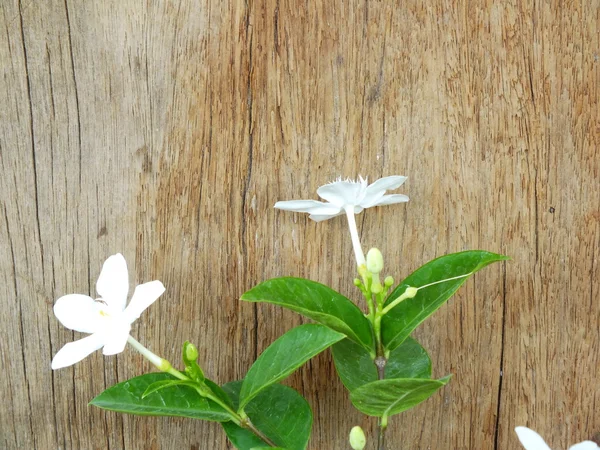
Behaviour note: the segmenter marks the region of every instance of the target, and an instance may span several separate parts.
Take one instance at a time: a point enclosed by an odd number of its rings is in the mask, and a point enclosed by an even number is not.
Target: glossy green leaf
[[[365,384],[378,380],[378,374],[377,369],[370,355],[365,349],[348,339],[344,339],[331,347],[337,372],[347,389],[351,391]],[[391,352],[385,368],[385,377],[389,379],[404,378],[431,378],[431,361],[425,349],[414,339],[409,337],[399,346]]]
[[[285,448],[279,447],[255,447],[250,450],[286,450]]]
[[[387,350],[392,350],[399,346],[411,333],[414,329],[447,301],[469,277],[464,277],[427,287],[419,291],[414,298],[404,300],[385,315],[382,320],[382,339]],[[446,255],[431,261],[418,269],[408,277],[391,293],[386,301],[387,306],[402,294],[408,286],[417,288],[434,282],[475,272],[492,263],[509,259],[508,257],[484,251],[467,251]]]
[[[244,409],[252,424],[277,445],[289,450],[304,450],[308,443],[312,425],[312,413],[306,400],[292,388],[278,384],[274,384],[261,391],[257,396],[248,403]],[[247,429],[242,428],[231,422],[221,423],[232,443],[240,450],[250,450],[254,448],[269,447],[264,442]],[[239,403],[239,394],[242,384],[241,380],[223,385],[224,390],[232,400],[236,410]]]
[[[142,395],[142,399],[144,399],[149,395],[162,389],[171,387],[176,386],[188,386],[195,390],[196,385],[195,382],[176,379],[170,379],[164,380],[157,381],[148,386]]]
[[[351,392],[350,397],[353,404],[358,410],[367,415],[380,417],[384,416],[391,416],[409,409],[415,406],[428,398],[449,381],[450,375],[439,380],[421,379],[391,379],[379,380],[362,386]]]
[[[162,416],[177,416],[221,422],[231,420],[230,415],[222,407],[211,401],[202,397],[192,388],[188,386],[175,386],[152,393],[145,398],[142,398],[143,393],[153,384],[160,381],[178,380],[174,377],[164,373],[149,373],[112,386],[93,399],[89,404],[108,410],[139,415]]]
[[[229,407],[234,410],[235,409],[232,401],[224,390],[218,385],[212,381],[206,378],[203,383],[215,394],[215,396],[219,399]]]
[[[263,389],[285,378],[307,361],[327,348],[345,337],[344,335],[319,324],[305,324],[288,331],[269,346],[258,358],[248,372],[244,380],[240,396],[240,408],[242,408]]]
[[[255,447],[250,450],[287,450],[287,449],[280,447]]]
[[[358,307],[343,295],[322,284],[301,278],[284,277],[269,280],[260,284],[243,294],[242,300],[254,302],[266,302],[282,306],[297,312],[341,333],[369,350],[373,350],[373,344],[370,324]]]

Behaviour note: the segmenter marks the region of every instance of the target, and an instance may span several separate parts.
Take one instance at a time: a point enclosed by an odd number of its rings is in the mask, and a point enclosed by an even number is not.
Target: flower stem
[[[209,388],[199,383],[195,389],[200,396],[208,398],[219,405],[230,414],[234,423],[240,427],[249,429],[253,433],[266,443],[272,447],[278,446],[253,425],[245,414],[241,415],[237,413],[213,393]],[[169,361],[158,356],[149,350],[131,336],[128,336],[128,343],[160,370],[170,374],[181,380],[193,381],[183,373],[173,368]]]
[[[383,301],[377,301],[380,299],[376,299],[376,310],[375,317],[373,323],[373,328],[377,345],[377,356],[373,361],[377,368],[378,377],[379,381],[385,379],[385,368],[387,363],[387,359],[385,355],[385,350],[382,342],[381,331],[381,320],[384,314]],[[380,425],[378,429],[378,439],[377,450],[385,450],[385,432],[387,425],[387,416],[383,416],[380,421]]]
[[[382,416],[380,420],[380,425],[378,429],[378,442],[377,446],[378,450],[385,450],[385,433],[387,426],[387,416]]]
[[[392,309],[405,299],[410,298],[414,298],[417,292],[422,289],[438,284],[463,278],[470,276],[474,272],[471,272],[466,274],[445,279],[434,282],[418,287],[414,287],[408,286],[403,294],[388,305],[383,309],[382,314],[384,315],[388,313]]]
[[[160,357],[149,350],[145,347],[139,342],[131,336],[128,336],[127,342],[136,350],[146,358],[150,362],[160,370],[168,372],[168,367],[171,367],[171,364],[166,360]]]
[[[416,290],[414,294],[410,291],[406,290],[401,296],[396,299],[386,307],[382,309],[382,315],[386,314],[392,309],[404,300],[408,298],[412,298],[416,295]]]
[[[361,246],[357,228],[353,206],[350,206],[345,209],[346,214],[350,231],[351,237],[357,265],[359,267],[366,264],[366,260]]]
[[[377,355],[385,360],[384,350],[382,341],[381,332],[381,320],[383,316],[380,309],[378,307],[377,313],[376,311],[373,325],[376,342],[377,348]],[[385,367],[385,361],[383,365]],[[382,379],[384,378],[380,377]]]
[[[242,428],[246,428],[253,432],[257,436],[266,443],[272,447],[278,447],[278,446],[253,425],[247,415],[242,411],[240,417],[239,415],[241,421],[240,425]]]

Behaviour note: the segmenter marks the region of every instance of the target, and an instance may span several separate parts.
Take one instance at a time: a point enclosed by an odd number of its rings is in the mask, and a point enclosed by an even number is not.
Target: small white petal
[[[141,313],[153,303],[165,292],[165,288],[161,281],[157,280],[145,283],[136,287],[133,295],[127,307],[124,312],[127,321],[131,323],[140,317]]]
[[[102,304],[94,301],[91,297],[78,294],[70,294],[59,298],[56,302],[53,309],[56,317],[66,328],[85,333],[93,333],[99,330],[102,325],[102,318],[99,312]]]
[[[80,361],[93,352],[101,348],[104,343],[102,338],[99,332],[85,338],[66,344],[54,357],[51,364],[51,368],[54,370],[70,366]]]
[[[526,427],[519,426],[515,428],[515,432],[516,432],[521,443],[525,448],[527,450],[551,450],[549,446],[547,445],[539,434],[532,430]]]
[[[408,178],[404,176],[390,176],[384,177],[379,179],[367,187],[367,191],[373,190],[378,191],[383,190],[383,191],[396,189],[402,185]]]
[[[120,312],[125,308],[129,286],[127,267],[126,262],[122,254],[119,253],[111,256],[105,261],[96,285],[97,292],[112,312]]]
[[[337,216],[345,214],[345,213],[346,212],[342,211],[335,214],[322,215],[316,214],[312,214],[308,217],[314,221],[319,222],[327,220]]]
[[[332,204],[311,200],[292,200],[290,201],[278,201],[274,206],[275,208],[288,211],[306,213],[327,215],[339,213],[340,208]]]
[[[390,176],[379,179],[365,189],[365,195],[361,203],[362,206],[366,208],[377,205],[379,200],[383,197],[386,191],[398,188],[406,181],[407,177],[401,176]]]
[[[373,205],[371,206],[380,206],[394,204],[398,203],[407,202],[409,201],[409,197],[405,195],[399,194],[393,194],[389,195],[385,195]]]
[[[569,450],[596,450],[600,448],[597,444],[591,441],[584,441],[582,442],[574,445],[569,448]]]
[[[106,331],[105,335],[103,336],[104,340],[103,355],[112,355],[120,353],[124,350],[132,326],[123,318],[120,318],[118,324],[114,324],[110,329]]]
[[[317,194],[322,198],[341,208],[347,205],[354,205],[359,204],[364,194],[364,190],[366,186],[366,180],[362,180],[358,182],[348,181],[338,181],[322,186],[317,190]]]

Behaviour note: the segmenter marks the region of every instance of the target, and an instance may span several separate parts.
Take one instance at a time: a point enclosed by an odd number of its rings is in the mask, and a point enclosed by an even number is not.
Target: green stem
[[[384,350],[382,342],[381,331],[381,324],[382,314],[380,314],[380,310],[376,312],[374,321],[373,325],[376,342],[377,350],[377,356],[381,357],[385,357],[384,354]]]
[[[374,363],[376,365],[378,374],[378,379],[381,380],[385,379],[385,367],[387,363],[387,359],[385,356],[381,336],[381,319],[382,317],[381,310],[379,310],[375,320],[377,345],[378,346],[377,350],[378,356],[375,358]],[[378,450],[385,450],[385,432],[387,425],[387,416],[382,416],[378,430]]]
[[[382,310],[382,315],[386,314],[392,309],[400,303],[405,300],[409,298],[413,298],[416,294],[417,293],[408,292],[408,287],[407,290],[401,296],[396,299]]]
[[[441,280],[434,282],[415,288],[408,286],[403,294],[383,309],[383,314],[386,314],[392,309],[405,299],[410,298],[414,298],[417,292],[422,289],[435,285],[446,282],[467,277],[473,274],[473,272],[469,272],[469,273]]]
[[[199,384],[171,366],[170,362],[154,354],[131,336],[129,336],[128,341],[133,347],[161,371],[168,373],[181,380],[191,381],[198,385],[194,388],[200,396],[208,398],[219,405],[230,414],[234,423],[240,427],[249,429],[253,433],[266,443],[272,447],[278,446],[266,436],[251,423],[249,418],[244,413],[243,417],[232,409],[212,392],[209,388],[204,385]]]
[[[373,300],[367,296],[366,295],[366,299],[369,313],[368,316],[370,321],[374,323],[376,313],[375,312],[375,308]]]
[[[387,416],[385,415],[381,417],[380,421],[380,425],[378,429],[378,450],[385,450],[385,433],[387,426]]]
[[[253,425],[247,415],[242,411],[240,416],[241,422],[240,426],[243,428],[247,428],[266,443],[272,447],[278,447],[278,446]]]

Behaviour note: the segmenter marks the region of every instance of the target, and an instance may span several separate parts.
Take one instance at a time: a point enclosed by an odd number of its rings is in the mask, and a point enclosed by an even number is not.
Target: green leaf
[[[364,414],[378,417],[394,415],[409,409],[417,405],[432,395],[449,381],[450,375],[439,380],[419,379],[391,379],[379,380],[362,386],[351,392],[350,398],[355,407]]]
[[[290,330],[275,341],[260,355],[248,372],[244,380],[240,396],[240,408],[242,408],[263,389],[285,378],[307,361],[327,348],[345,337],[344,335],[319,324],[305,324]]]
[[[370,324],[361,311],[355,304],[341,294],[320,283],[300,278],[284,277],[269,280],[260,284],[243,294],[242,300],[254,302],[266,302],[282,306],[297,312],[341,333],[370,351],[374,350]]]
[[[261,391],[257,396],[248,403],[244,409],[252,424],[277,445],[289,450],[304,450],[308,443],[312,425],[312,413],[306,400],[292,388],[278,384],[274,384]],[[240,450],[250,450],[254,448],[272,448],[248,430],[240,427],[231,421],[222,425],[232,443]],[[223,385],[224,391],[228,394],[237,410],[239,402],[239,394],[242,384],[241,380]]]
[[[250,450],[287,450],[287,449],[280,447],[254,447]]]
[[[179,385],[184,386],[189,386],[195,390],[196,386],[195,382],[176,379],[170,379],[168,380],[163,380],[157,381],[148,386],[142,395],[142,399],[144,399],[149,395],[162,389],[170,387]]]
[[[344,339],[331,347],[337,372],[346,387],[350,392],[365,384],[378,380],[378,374],[377,369],[369,353],[363,348],[348,339]],[[391,352],[385,368],[385,378],[424,378],[429,379],[431,375],[431,361],[425,349],[414,339],[409,337],[398,347]]]
[[[188,386],[174,386],[170,389],[162,390],[142,398],[143,393],[154,383],[161,381],[172,381],[177,379],[169,374],[161,373],[149,373],[112,386],[93,399],[90,404],[107,410],[138,415],[161,416],[176,416],[213,421],[222,422],[231,420],[231,416],[221,407],[208,399],[201,397],[195,390]]]
[[[250,450],[287,450],[287,449],[280,447],[254,447]]]
[[[204,383],[215,395],[215,396],[232,409],[235,409],[232,401],[224,390],[218,385],[209,379],[205,378]]]
[[[415,328],[446,302],[469,277],[465,277],[430,286],[418,291],[414,298],[402,301],[384,316],[382,320],[382,339],[387,350],[392,350],[399,346],[412,332]],[[402,294],[408,286],[417,288],[434,282],[475,272],[494,262],[508,260],[508,257],[484,251],[467,251],[446,255],[431,261],[418,269],[408,277],[391,293],[386,301],[387,306]]]

